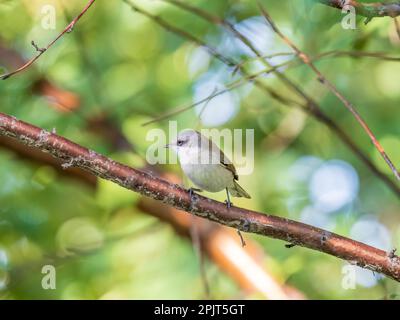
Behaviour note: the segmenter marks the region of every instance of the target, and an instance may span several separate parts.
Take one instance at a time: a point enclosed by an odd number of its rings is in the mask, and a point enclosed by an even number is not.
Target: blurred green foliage
[[[0,156],[0,297],[16,299],[47,298],[52,299],[145,298],[205,298],[197,257],[190,242],[178,236],[171,227],[140,211],[136,206],[140,196],[105,181],[99,181],[95,190],[74,179],[65,177],[51,167],[16,157],[14,153],[2,147]],[[129,165],[141,167],[150,143],[145,137],[152,128],[168,129],[168,120],[143,127],[142,123],[180,106],[195,102],[196,91],[203,82],[226,84],[240,77],[191,42],[163,29],[147,18],[131,10],[121,1],[97,1],[78,24],[28,70],[0,83],[0,111],[49,130],[56,128],[58,134]],[[226,107],[230,117],[221,121],[219,128],[247,128],[255,130],[255,170],[252,175],[241,177],[241,183],[252,196],[252,200],[235,200],[237,205],[319,225],[344,235],[353,236],[352,227],[367,216],[390,236],[389,247],[400,246],[399,200],[337,137],[322,124],[278,103],[260,90],[249,85],[232,91],[232,107],[213,104],[213,108]],[[331,50],[342,50],[367,52],[378,51],[393,56],[398,54],[400,43],[391,18],[378,18],[366,25],[357,17],[356,30],[344,30],[339,22],[344,15],[340,11],[317,4],[310,0],[262,1],[278,25],[299,47],[312,56]],[[400,80],[399,61],[385,61],[377,58],[325,57],[317,62],[319,69],[353,102],[377,136],[396,165],[400,166],[399,86]],[[302,248],[285,249],[283,242],[262,237],[249,235],[261,245],[270,258],[264,263],[276,276],[302,292],[309,298],[380,299],[399,296],[400,288],[394,281],[382,278],[369,285],[347,290],[342,287],[344,261]],[[85,1],[25,0],[0,1],[1,46],[15,51],[25,58],[33,56],[32,39],[41,47],[52,40],[82,8]],[[284,71],[318,102],[352,138],[380,169],[390,176],[390,171],[352,116],[317,80],[307,66],[296,66]],[[135,3],[240,60],[249,58],[238,41],[234,41],[223,29],[162,1],[141,1]],[[332,212],[318,212],[311,188],[313,173],[332,159],[338,159],[356,173],[357,184],[349,200]],[[257,45],[266,40],[265,54],[291,51],[267,28],[260,28],[259,11],[254,1],[217,1],[195,0],[191,4],[235,23],[246,22]],[[42,95],[33,85],[42,76],[58,87],[76,93],[80,98],[80,107],[68,112],[61,112],[48,97]],[[208,260],[206,266],[212,298],[229,298],[246,297],[236,283]],[[136,150],[121,150],[110,140],[88,129],[88,121],[106,115]],[[173,117],[180,129],[201,126],[198,107]],[[53,263],[57,269],[57,290],[43,290],[41,267]],[[43,5],[55,5],[57,15],[55,31],[41,28]],[[289,98],[298,99],[273,76],[266,76],[263,81]],[[284,131],[300,126],[290,139],[272,140],[285,119],[291,119]],[[12,70],[4,53],[0,58],[0,65],[5,70]],[[379,247],[380,232],[375,232],[372,237]],[[180,173],[177,165],[162,168]],[[210,197],[224,200],[223,192]],[[212,116],[217,117],[217,109],[210,109]]]

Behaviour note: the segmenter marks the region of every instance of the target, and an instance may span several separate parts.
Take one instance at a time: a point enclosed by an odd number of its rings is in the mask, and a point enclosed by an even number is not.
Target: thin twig
[[[302,223],[272,215],[257,212],[236,207],[227,208],[225,204],[202,196],[197,194],[195,204],[187,190],[152,175],[124,165],[72,142],[60,136],[16,119],[0,112],[0,135],[8,136],[36,149],[49,153],[60,160],[71,165],[82,169],[101,178],[111,181],[125,188],[162,202],[191,214],[246,232],[254,233],[278,239],[301,246],[326,253],[372,271],[382,273],[400,282],[400,258],[393,253],[389,253],[354,240]]]
[[[353,104],[346,98],[339,91],[334,84],[329,81],[319,70],[311,60],[309,56],[302,51],[287,37],[282,33],[274,22],[271,17],[263,6],[259,3],[260,10],[267,21],[276,34],[290,47],[295,51],[298,56],[305,64],[309,66],[318,77],[318,80],[324,85],[342,102],[346,109],[350,111],[357,121],[368,135],[374,145],[397,179],[400,180],[400,174],[396,167],[386,153],[384,149],[375,136],[365,121],[358,112]]]
[[[96,103],[92,105],[92,108],[97,110],[92,110],[92,112],[97,112],[101,113],[101,107],[104,103],[104,90],[101,89],[98,79],[100,79],[102,74],[98,67],[94,59],[87,52],[85,44],[85,40],[78,28],[76,31],[72,33],[72,36],[75,41],[82,64],[86,66],[90,71],[87,75],[87,81],[90,88],[90,93],[93,99]],[[62,9],[62,13],[66,21],[70,21],[71,17],[64,3],[60,3]]]
[[[196,130],[200,131],[201,128],[202,118],[204,112],[207,108],[208,105],[213,98],[212,96],[218,91],[216,86],[213,91],[211,93],[208,100],[207,100],[201,108],[199,113],[198,115],[198,119],[195,126]]]
[[[353,58],[366,57],[379,59],[385,61],[400,61],[400,57],[397,57],[388,55],[384,52],[366,52],[362,51],[344,50],[331,50],[314,55],[311,59],[312,61],[316,61],[326,57],[351,57]],[[271,59],[272,57],[281,56],[288,56],[297,55],[293,52],[283,52],[272,55],[264,55],[261,57],[248,58],[241,63],[242,66],[249,62],[257,60]],[[289,62],[291,61],[286,61]]]
[[[355,8],[357,14],[361,15],[366,17],[368,23],[372,18],[379,17],[386,17],[384,16],[395,17],[400,15],[400,2],[386,3],[377,2],[373,3],[366,3],[353,0],[313,0],[315,1],[328,6],[336,8],[342,10],[346,6],[351,6]]]
[[[167,119],[171,117],[181,113],[189,110],[201,104],[209,101],[218,96],[233,90],[246,84],[252,81],[258,77],[262,75],[266,75],[272,72],[277,69],[289,64],[292,61],[288,61],[269,69],[264,69],[258,72],[249,75],[243,78],[234,81],[226,85],[224,89],[218,91],[214,91],[208,96],[200,100],[188,105],[178,107],[160,116],[148,121],[143,123],[142,126],[144,126]]]
[[[78,21],[87,11],[92,5],[95,1],[96,0],[89,0],[85,7],[84,8],[77,17],[74,18],[64,29],[58,36],[45,47],[43,48],[39,48],[33,40],[31,43],[35,48],[38,53],[37,55],[32,58],[23,65],[14,71],[5,74],[0,76],[0,80],[5,80],[18,73],[23,71],[29,67],[37,60],[62,37],[67,33],[73,32],[72,31],[75,25]]]
[[[179,35],[184,38],[189,39],[193,42],[202,47],[206,49],[211,54],[219,59],[219,60],[227,65],[232,67],[237,64],[231,60],[226,58],[221,54],[214,48],[208,45],[204,42],[198,39],[188,32],[182,29],[177,28],[169,24],[164,20],[157,16],[155,16],[137,6],[128,0],[121,0],[124,2],[133,10],[153,20],[158,24],[167,30],[171,32]]]
[[[397,35],[400,41],[400,24],[397,18],[398,17],[394,17],[393,19]]]
[[[398,57],[390,56],[383,52],[371,52],[355,51],[335,50],[331,50],[333,51],[329,51],[318,54],[310,59],[313,61],[318,60],[325,57],[330,56],[338,57],[343,56],[347,56],[355,58],[361,57],[365,57],[374,58],[386,61],[400,61],[400,57]]]

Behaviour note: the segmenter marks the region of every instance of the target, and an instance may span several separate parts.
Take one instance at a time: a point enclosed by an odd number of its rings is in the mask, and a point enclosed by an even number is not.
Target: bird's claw
[[[193,209],[193,205],[197,202],[198,199],[196,194],[195,191],[200,192],[203,190],[195,188],[190,188],[186,191],[188,191],[190,198],[190,206],[191,210]]]
[[[193,198],[193,197],[195,194],[195,192],[200,192],[203,190],[196,188],[189,188],[188,191],[191,198]]]
[[[228,209],[232,207],[233,205],[233,203],[231,201],[227,200],[224,201],[224,202],[226,205]]]

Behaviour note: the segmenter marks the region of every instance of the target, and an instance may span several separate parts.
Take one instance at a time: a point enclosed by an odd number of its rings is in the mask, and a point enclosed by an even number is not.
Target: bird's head
[[[185,129],[179,133],[176,139],[170,143],[166,145],[166,148],[170,148],[179,153],[179,151],[185,150],[193,148],[199,148],[202,142],[201,140],[207,138],[205,138],[198,132],[192,129]]]

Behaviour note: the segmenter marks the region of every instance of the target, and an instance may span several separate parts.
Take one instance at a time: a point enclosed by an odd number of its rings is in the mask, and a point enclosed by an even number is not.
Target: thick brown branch
[[[52,41],[44,48],[39,48],[35,42],[33,41],[31,42],[33,47],[34,47],[37,52],[37,55],[32,58],[20,67],[14,71],[5,74],[0,76],[0,80],[5,80],[18,73],[23,71],[29,67],[37,60],[51,47],[62,37],[67,33],[71,32],[78,21],[87,11],[92,5],[95,1],[96,0],[89,0],[85,7],[84,8],[79,15],[72,20],[56,38]]]
[[[178,186],[148,174],[116,162],[93,151],[76,144],[62,137],[21,121],[13,117],[0,113],[0,135],[9,136],[40,150],[51,154],[65,163],[65,167],[74,166],[85,170],[99,177],[115,182],[121,186],[172,206],[218,223],[235,228],[241,231],[255,233],[282,240],[301,246],[327,253],[357,265],[386,275],[400,282],[400,257],[367,245],[309,225],[283,218],[234,207],[229,209],[222,203],[197,195],[192,200],[187,191]]]
[[[80,181],[90,186],[95,187],[97,184],[97,178],[94,176],[78,168],[70,168],[63,170],[61,166],[62,162],[61,161],[42,152],[34,148],[27,147],[17,142],[13,139],[7,138],[9,137],[0,136],[0,147],[14,152],[20,159],[24,160],[28,159],[32,162],[36,162],[42,165],[47,165],[52,167],[58,170],[60,174],[66,177],[71,178],[76,178]]]

